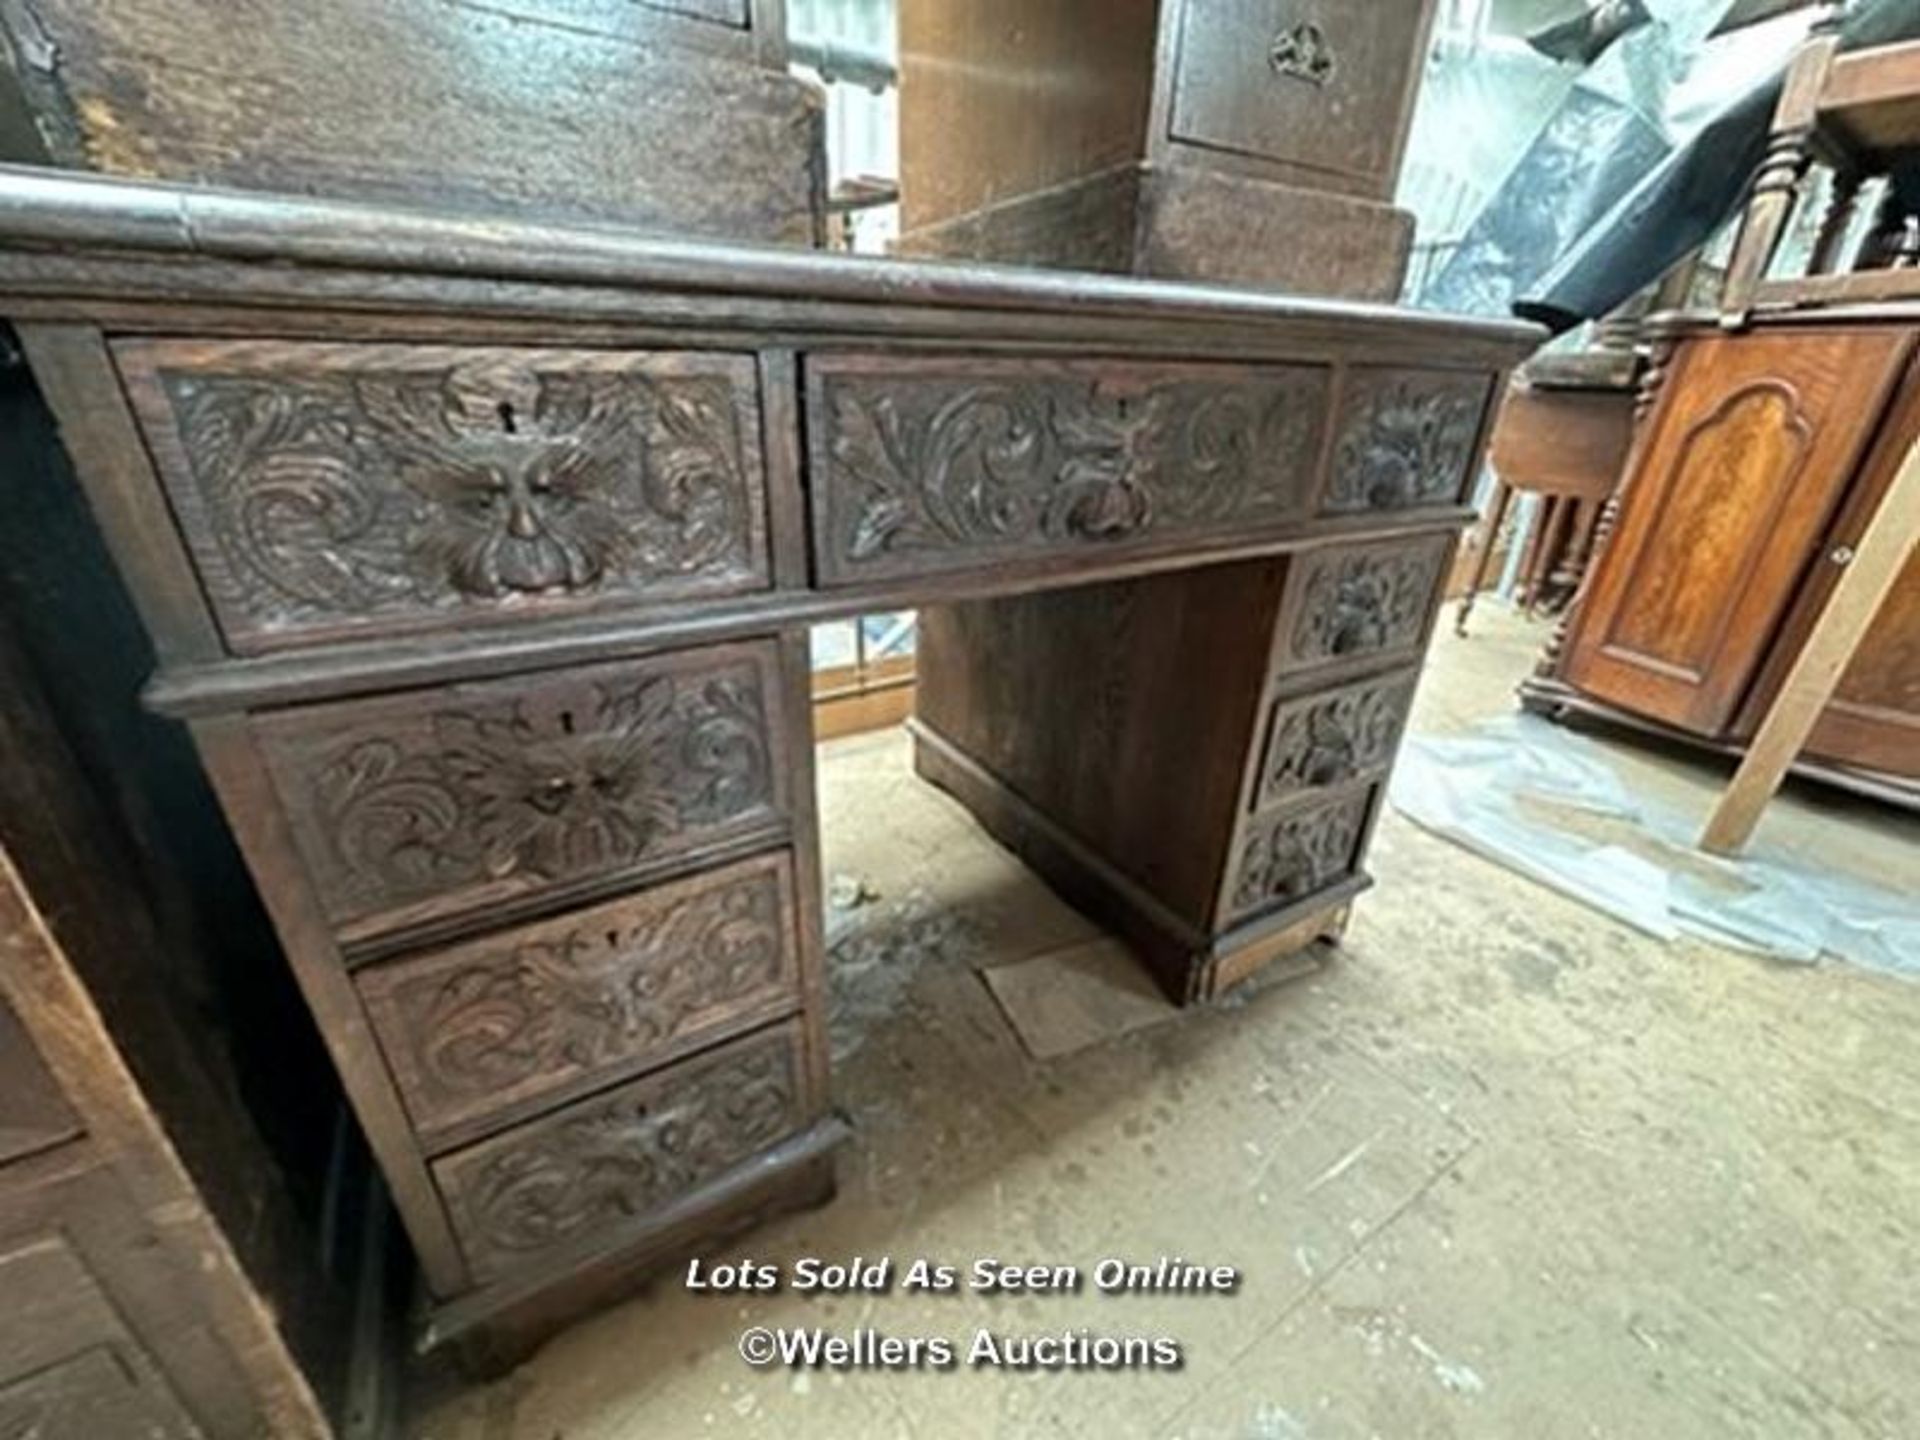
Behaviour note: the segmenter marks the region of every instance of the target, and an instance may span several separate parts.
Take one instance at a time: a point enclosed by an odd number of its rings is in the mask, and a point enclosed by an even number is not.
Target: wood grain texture
[[[909,232],[1088,176],[1139,155],[1145,143],[1157,7],[1153,0],[980,0],[960,6],[945,0],[902,0],[899,10],[902,229]]]
[[[1322,0],[1190,0],[1181,6],[1178,58],[1173,76],[1169,135],[1178,141],[1272,161],[1309,174],[1323,188],[1386,199],[1392,192],[1401,141],[1410,118],[1408,81],[1424,60],[1429,7],[1425,0],[1381,0],[1365,5],[1326,3]]]
[[[507,681],[265,715],[252,723],[320,901],[349,939],[531,893],[557,892],[673,859],[726,840],[776,832],[787,812],[787,778],[775,748],[785,722],[770,646],[740,645]]]
[[[1153,538],[1275,526],[1305,514],[1321,447],[1331,377],[1319,367],[1238,369],[1059,362],[970,363],[833,356],[817,358],[806,368],[818,570],[827,583],[978,567],[1023,552],[1058,553],[1088,547],[1107,549]]]
[[[513,206],[545,215],[801,245],[818,243],[823,205],[822,103],[816,91],[790,77],[748,64],[690,64],[688,52],[565,20],[449,0],[351,0],[292,6],[253,0],[10,0],[1,12],[14,71],[53,163],[117,175],[401,202],[422,198],[495,214]],[[593,123],[580,124],[579,96],[594,96]]]
[[[605,903],[358,972],[356,983],[411,1117],[431,1147],[454,1128],[515,1114],[685,1053],[799,1001],[791,862],[782,854],[752,859]]]
[[[1832,330],[1684,340],[1628,479],[1618,526],[1598,561],[1568,652],[1565,675],[1575,686],[1637,712],[1716,737],[1731,723],[1849,480],[1912,346],[1911,334],[1893,330]]]
[[[437,1161],[434,1174],[446,1194],[457,1234],[475,1275],[489,1281],[538,1261],[542,1253],[627,1217],[658,1209],[798,1131],[808,1118],[802,1048],[795,1025],[765,1029]]]
[[[769,583],[766,496],[756,378],[750,357],[243,342],[121,341],[114,350],[210,600],[230,644],[242,651],[343,637],[360,630],[400,632],[763,590]]]
[[[1711,854],[1730,855],[1744,849],[1764,809],[1802,748],[1859,645],[1910,559],[1920,553],[1920,445],[1905,455],[1876,512],[1804,641],[1732,779],[1707,821],[1699,845]]]

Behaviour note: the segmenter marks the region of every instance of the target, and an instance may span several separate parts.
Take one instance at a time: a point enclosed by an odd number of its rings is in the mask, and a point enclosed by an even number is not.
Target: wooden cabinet
[[[1300,292],[1390,300],[1397,296],[1412,236],[1412,218],[1391,203],[1434,8],[1430,0],[976,0],[962,7],[942,0],[903,0],[900,13],[903,251],[1262,284]]]
[[[1604,543],[1574,612],[1551,679],[1584,701],[1597,702],[1716,743],[1737,745],[1752,733],[1899,461],[1920,430],[1920,371],[1914,366],[1915,328],[1907,323],[1830,323],[1809,317],[1758,322],[1747,332],[1724,334],[1703,326],[1674,335]],[[1806,748],[1809,758],[1886,776],[1920,779],[1920,566],[1910,565],[1886,603]],[[1552,688],[1534,687],[1534,699],[1552,704]]]

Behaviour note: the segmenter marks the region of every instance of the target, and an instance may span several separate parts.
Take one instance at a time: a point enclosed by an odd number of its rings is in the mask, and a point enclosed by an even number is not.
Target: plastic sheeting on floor
[[[1688,935],[1786,960],[1811,963],[1826,954],[1860,965],[1920,979],[1920,899],[1841,872],[1822,869],[1767,843],[1764,825],[1745,855],[1725,861],[1694,848],[1702,818],[1628,792],[1604,745],[1532,716],[1520,715],[1490,721],[1461,736],[1409,736],[1389,791],[1396,808],[1420,825],[1663,940]]]

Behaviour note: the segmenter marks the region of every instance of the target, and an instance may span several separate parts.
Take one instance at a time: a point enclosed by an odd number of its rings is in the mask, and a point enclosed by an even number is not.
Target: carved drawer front
[[[809,1119],[799,1022],[791,1020],[588,1099],[446,1157],[432,1167],[475,1282],[486,1283],[561,1246],[591,1250],[596,1232],[613,1231],[689,1192],[787,1137]]]
[[[319,901],[346,941],[541,892],[587,891],[716,845],[781,831],[788,798],[776,653],[770,642],[755,642],[256,716],[255,731]]]
[[[1050,360],[974,361],[830,355],[808,360],[806,389],[818,576],[826,586],[973,568],[1008,559],[1048,560],[1195,534],[1237,535],[1300,520],[1310,508],[1330,389],[1327,367],[1144,364]]]
[[[1303,900],[1353,875],[1358,870],[1369,817],[1379,787],[1362,783],[1326,798],[1255,815],[1243,828],[1233,867],[1224,920],[1230,923]]]
[[[1357,365],[1347,372],[1342,388],[1330,476],[1321,509],[1329,513],[1352,513],[1461,504],[1473,477],[1472,465],[1492,392],[1492,376],[1484,372],[1439,371]]]
[[[1253,808],[1260,810],[1384,773],[1391,764],[1417,684],[1418,671],[1407,669],[1326,691],[1277,700],[1273,705]]]
[[[723,354],[612,354],[580,351],[262,342],[121,341],[115,352],[209,599],[230,646],[246,652],[376,630],[389,632],[754,591],[770,584],[757,382],[751,356]]]
[[[376,1033],[413,1121],[426,1135],[575,1093],[648,1063],[674,1057],[797,1003],[797,959],[791,866],[785,852],[749,860],[559,917],[359,972],[358,984]]]
[[[1183,7],[1169,129],[1174,140],[1282,162],[1336,178],[1346,190],[1388,198],[1410,77],[1423,56],[1423,0],[1189,0]]]
[[[1415,654],[1423,642],[1454,538],[1451,534],[1430,534],[1406,540],[1320,548],[1293,558],[1275,644],[1275,669],[1278,674],[1337,662]]]

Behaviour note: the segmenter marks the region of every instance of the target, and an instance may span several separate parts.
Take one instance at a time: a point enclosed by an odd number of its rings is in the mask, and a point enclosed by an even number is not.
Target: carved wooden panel
[[[1331,798],[1259,815],[1248,821],[1235,857],[1226,920],[1235,921],[1309,897],[1353,873],[1359,864],[1359,851],[1376,788],[1365,786]]]
[[[1322,692],[1275,702],[1262,763],[1256,807],[1261,808],[1382,772],[1390,765],[1418,681],[1416,671],[1398,672]]]
[[[9,1307],[6,1324],[0,1327],[0,1436],[8,1440],[105,1440],[136,1436],[143,1440],[199,1440],[204,1432],[194,1424],[149,1352],[128,1329],[111,1297],[70,1238],[50,1229],[30,1238],[17,1239],[0,1254],[0,1291]]]
[[[1351,368],[1344,380],[1330,477],[1322,510],[1341,513],[1459,504],[1472,478],[1471,467],[1491,392],[1492,378],[1483,372],[1460,372],[1362,366]]]
[[[1304,553],[1292,562],[1288,600],[1280,619],[1276,664],[1277,669],[1413,651],[1422,643],[1452,541],[1451,534],[1439,534],[1359,546],[1328,547]]]
[[[756,858],[620,899],[359,973],[359,990],[414,1123],[430,1132],[581,1090],[596,1080],[686,1051],[795,996],[797,981],[791,867],[785,853]]]
[[[589,1099],[437,1161],[433,1168],[467,1259],[478,1282],[493,1279],[564,1243],[591,1249],[595,1232],[616,1229],[717,1177],[801,1127],[807,1117],[798,1025],[790,1022],[755,1034]]]
[[[253,723],[319,900],[348,938],[536,891],[576,889],[734,838],[778,830],[787,802],[775,652],[769,643],[751,643],[263,715]]]
[[[1310,500],[1327,407],[1328,371],[1320,366],[1193,366],[1028,360],[975,362],[829,356],[809,363],[807,382],[818,570],[825,584],[978,567],[999,559],[1064,555],[1181,535],[1240,533],[1301,518]]]
[[[748,356],[242,342],[124,341],[116,352],[209,598],[229,643],[244,651],[362,632],[414,629],[752,591],[770,583],[755,367]]]

